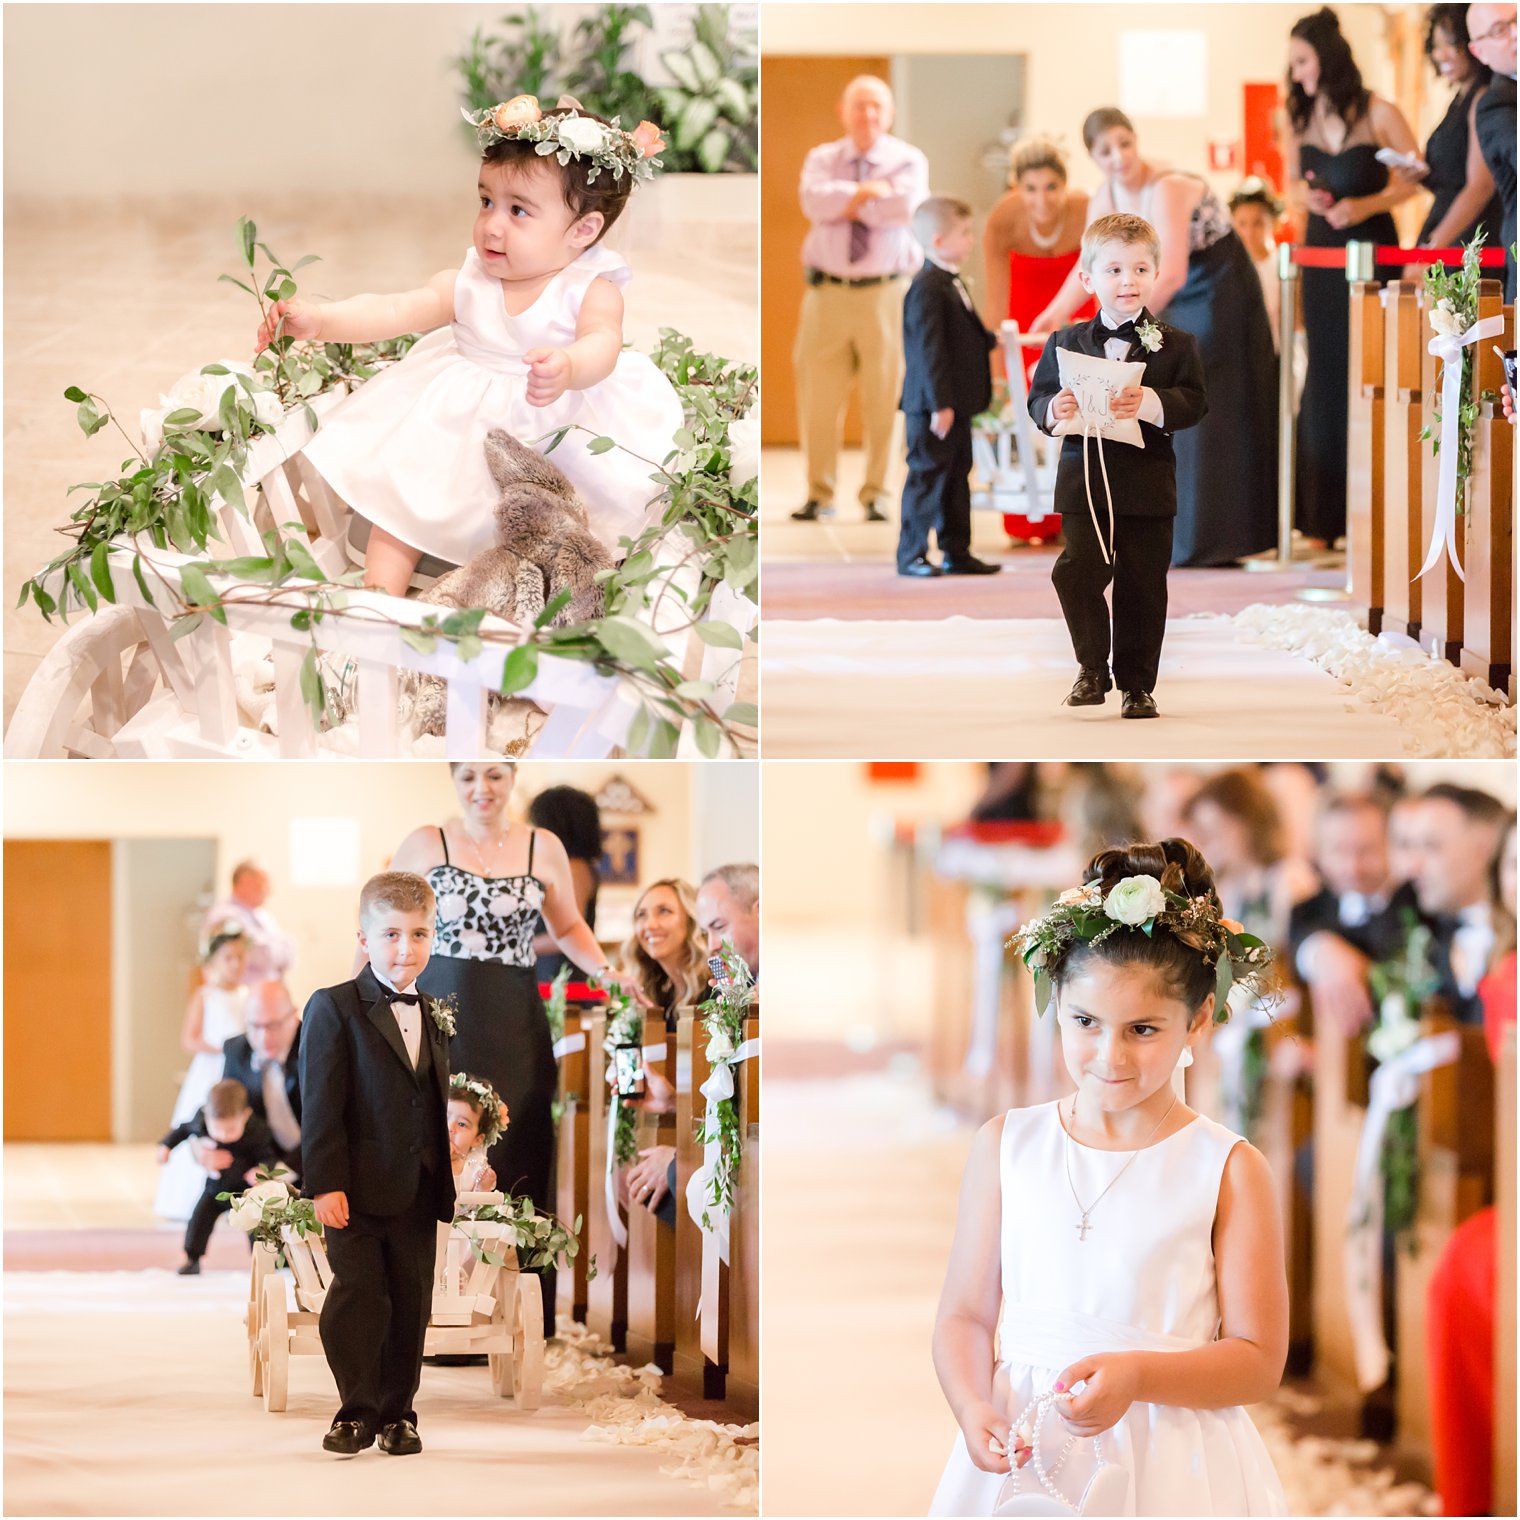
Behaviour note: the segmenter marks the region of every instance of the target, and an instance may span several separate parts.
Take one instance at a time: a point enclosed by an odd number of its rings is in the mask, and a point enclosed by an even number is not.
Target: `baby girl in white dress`
[[[460,268],[441,271],[418,290],[320,304],[298,298],[275,303],[258,332],[258,348],[282,341],[366,342],[413,332],[428,332],[402,361],[371,378],[333,411],[305,451],[305,458],[343,499],[373,525],[366,556],[366,585],[402,595],[423,552],[457,565],[495,544],[493,509],[499,494],[485,462],[484,438],[493,427],[547,450],[586,502],[591,530],[619,558],[621,539],[638,537],[663,489],[653,477],[684,421],[676,391],[646,356],[623,350],[621,290],[632,275],[625,261],[600,245],[638,180],[649,177],[663,142],[651,123],[628,133],[570,105],[543,112],[534,96],[522,96],[473,116],[482,149],[473,243]],[[609,436],[619,447],[591,446]]]

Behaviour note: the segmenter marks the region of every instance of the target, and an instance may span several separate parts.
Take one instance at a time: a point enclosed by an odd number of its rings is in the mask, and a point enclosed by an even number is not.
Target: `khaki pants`
[[[799,415],[799,435],[808,474],[808,498],[826,506],[833,502],[844,414],[852,380],[858,385],[865,457],[865,476],[860,493],[861,504],[875,503],[886,494],[885,484],[903,378],[902,311],[908,281],[898,278],[868,287],[819,284],[805,290],[794,351]]]

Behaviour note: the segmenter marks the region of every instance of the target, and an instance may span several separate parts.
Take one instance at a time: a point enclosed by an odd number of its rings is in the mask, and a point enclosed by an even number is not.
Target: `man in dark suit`
[[[1028,399],[1029,416],[1047,434],[1079,413],[1077,397],[1060,379],[1058,350],[1145,365],[1142,383],[1112,394],[1108,409],[1115,420],[1138,420],[1143,447],[1066,435],[1058,465],[1054,505],[1062,517],[1065,546],[1051,574],[1081,669],[1066,702],[1072,706],[1101,705],[1115,681],[1124,695],[1122,713],[1127,719],[1158,716],[1153,696],[1165,627],[1173,525],[1177,509],[1173,432],[1198,424],[1207,411],[1202,360],[1193,336],[1155,321],[1144,305],[1158,275],[1159,241],[1154,228],[1140,217],[1118,214],[1098,218],[1084,231],[1079,267],[1082,285],[1099,299],[1099,316],[1050,335],[1037,367]],[[1112,618],[1103,594],[1114,582]]]
[[[1002,568],[972,556],[969,478],[972,465],[972,418],[990,405],[992,393],[988,355],[997,340],[984,326],[957,271],[972,244],[971,209],[963,201],[932,196],[914,209],[913,234],[926,251],[926,261],[910,285],[903,309],[904,385],[900,405],[906,420],[908,472],[902,499],[897,565],[899,575],[930,578],[939,574],[991,574]],[[943,561],[937,567],[928,557],[929,531],[934,530]]]
[[[283,981],[265,981],[251,990],[245,1033],[225,1042],[223,1077],[243,1083],[253,1111],[271,1130],[280,1149],[280,1160],[294,1173],[299,1174],[301,1166],[301,1100],[299,1066],[301,1021]]]
[[[415,980],[429,960],[434,924],[434,895],[423,877],[392,871],[371,879],[361,892],[359,942],[369,959],[355,980],[314,992],[305,1010],[300,1049],[303,1179],[315,1202],[334,1276],[319,1317],[322,1345],[339,1390],[340,1408],[323,1442],[324,1449],[352,1456],[376,1441],[388,1455],[421,1451],[414,1407],[431,1301],[437,1223],[453,1219],[455,1196],[446,1126],[449,1061],[446,1010],[415,991]]]
[[[1511,249],[1517,237],[1516,90],[1517,49],[1516,36],[1516,5],[1480,3],[1468,6],[1467,19],[1470,52],[1493,71],[1493,79],[1477,106],[1474,121],[1480,148],[1503,206],[1503,223],[1498,235],[1505,252],[1505,302],[1514,302],[1516,289],[1516,261]]]

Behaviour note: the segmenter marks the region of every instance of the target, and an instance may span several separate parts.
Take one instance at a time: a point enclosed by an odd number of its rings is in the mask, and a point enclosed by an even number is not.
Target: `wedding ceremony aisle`
[[[262,1515],[284,1511],[330,1515],[456,1514],[475,1506],[494,1514],[693,1515],[755,1512],[755,1474],[740,1445],[701,1422],[725,1419],[720,1405],[662,1403],[658,1376],[615,1359],[580,1326],[566,1324],[547,1350],[543,1406],[529,1413],[492,1394],[487,1367],[424,1366],[417,1406],[425,1452],[410,1461],[393,1461],[373,1449],[346,1461],[319,1448],[336,1399],[331,1375],[320,1355],[291,1358],[288,1408],[274,1415],[251,1393],[243,1318],[249,1291],[244,1238],[224,1222],[198,1279],[175,1277],[179,1230],[151,1216],[156,1169],[151,1146],[7,1146],[4,1337],[6,1349],[5,1514]],[[461,1504],[459,1482],[477,1488],[477,1499]],[[90,1178],[91,1197],[81,1198],[80,1179]]]

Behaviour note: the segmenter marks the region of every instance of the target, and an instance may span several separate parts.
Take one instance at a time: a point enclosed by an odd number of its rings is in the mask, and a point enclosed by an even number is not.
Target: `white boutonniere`
[[[1163,343],[1163,337],[1160,329],[1153,321],[1147,319],[1136,326],[1136,335],[1139,341],[1146,351],[1152,353],[1159,351]]]
[[[456,1031],[457,1003],[452,996],[445,999],[432,998],[424,995],[424,1002],[428,1013],[440,1031],[447,1037],[452,1037]]]

